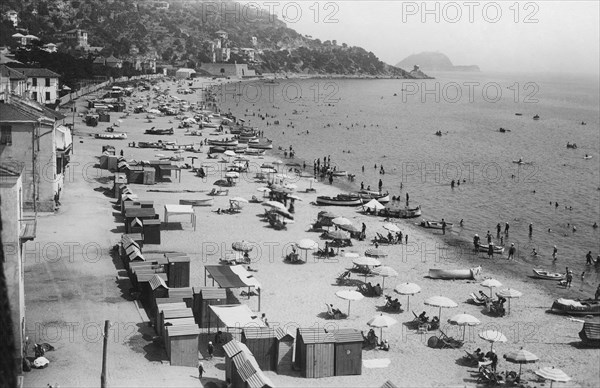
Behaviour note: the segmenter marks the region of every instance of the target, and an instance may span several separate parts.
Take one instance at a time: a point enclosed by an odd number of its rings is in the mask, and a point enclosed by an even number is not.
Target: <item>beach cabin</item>
[[[121,196],[121,192],[119,189],[121,185],[123,185],[127,183],[127,175],[123,173],[117,172],[115,172],[114,175],[113,180],[114,178],[114,184],[113,188],[114,198],[120,198]],[[107,155],[106,158],[106,167],[108,170],[108,165],[109,161],[108,161],[111,156]]]
[[[165,327],[165,322],[178,319],[185,318],[193,318],[193,314],[189,308],[163,308],[159,315],[158,329],[159,335],[164,337],[166,344]]]
[[[168,326],[166,329],[166,335],[167,341],[165,346],[170,362],[172,366],[180,366],[197,367],[198,363],[198,340],[200,329],[195,325],[184,324],[182,325],[178,325]]]
[[[241,342],[246,345],[256,360],[262,371],[274,371],[276,366],[277,342],[274,329],[269,327],[250,327],[242,329]]]
[[[275,333],[277,340],[277,346],[276,367],[275,371],[279,374],[286,374],[290,373],[293,369],[293,348],[295,339],[293,335],[279,326],[275,328]]]
[[[272,382],[263,372],[258,365],[254,357],[246,345],[235,340],[231,340],[223,346],[225,353],[225,373],[226,379],[231,383],[227,387],[236,388],[262,388],[275,387]]]
[[[600,347],[600,318],[586,319],[582,329],[579,333],[579,337],[581,338],[583,345],[593,347]]]
[[[215,326],[218,321],[217,317],[209,307],[211,305],[223,305],[227,304],[227,300],[226,289],[214,287],[193,287],[193,308],[194,316],[199,326],[205,328],[211,325]]]
[[[337,329],[332,332],[335,339],[335,376],[358,375],[362,374],[362,348],[363,338],[361,333],[359,330],[347,328],[349,329]]]
[[[162,328],[160,327],[161,323],[161,313],[166,310],[179,310],[187,308],[185,302],[183,302],[168,298],[156,298],[156,305],[154,310],[154,314],[152,320],[152,324],[154,327],[157,335],[160,335]]]
[[[170,280],[170,286],[173,288],[189,287],[190,271],[190,259],[188,256],[181,254],[164,254],[167,258],[168,262],[167,270],[168,276]]]
[[[295,361],[300,370],[303,377],[310,378],[318,378],[334,376],[335,338],[332,333],[326,333],[323,329],[307,328],[298,328],[296,338],[296,354]]]
[[[163,298],[168,296],[168,288],[164,279],[159,276],[160,275],[155,274],[154,276],[150,278],[149,283],[152,292],[149,296],[148,302],[148,309],[152,309],[156,304],[156,298]]]
[[[148,308],[153,305],[149,302],[154,298],[151,297],[152,293],[152,290],[150,286],[150,279],[156,275],[160,276],[165,282],[167,284],[168,279],[166,273],[157,273],[151,270],[141,270],[133,272],[132,278],[134,278],[137,285],[137,289],[141,294],[140,298],[143,305]],[[131,282],[134,283],[134,281]]]

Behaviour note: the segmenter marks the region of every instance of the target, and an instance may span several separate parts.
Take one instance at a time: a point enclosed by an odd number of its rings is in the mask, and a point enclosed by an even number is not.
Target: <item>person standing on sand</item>
[[[446,227],[447,225],[443,217],[442,220],[442,231],[444,236],[446,233]]]
[[[407,233],[405,236],[405,245],[408,244],[408,237],[409,237]]]
[[[204,371],[205,373],[204,367],[202,362],[199,362],[198,367],[199,379],[202,379],[203,375]]]
[[[383,183],[381,179],[379,179],[378,188],[379,188],[379,192],[381,192],[383,185]]]
[[[489,259],[493,259],[493,254],[494,248],[493,244],[490,243],[488,247],[488,257]]]
[[[213,357],[214,350],[214,346],[210,340],[208,343],[207,349],[209,357],[208,359],[212,359]]]
[[[600,299],[600,284],[599,284],[595,293],[595,300],[596,300]]]
[[[501,232],[501,225],[499,222],[496,227],[497,231],[497,237],[499,237]]]
[[[566,267],[566,288],[570,288],[571,286],[572,279],[573,275],[571,270],[568,269],[568,267]]]
[[[515,244],[513,243],[511,243],[511,247],[509,248],[508,255],[508,260],[510,260],[514,259],[514,255],[516,251]]]

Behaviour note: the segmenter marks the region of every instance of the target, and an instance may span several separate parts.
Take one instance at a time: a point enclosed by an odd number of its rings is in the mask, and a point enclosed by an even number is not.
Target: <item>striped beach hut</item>
[[[229,387],[236,388],[265,388],[274,387],[273,383],[264,373],[260,368],[254,357],[246,345],[236,340],[232,340],[224,345],[225,357],[225,374],[226,378],[230,383]]]
[[[275,369],[278,374],[285,374],[290,373],[293,369],[293,349],[295,338],[293,334],[286,330],[285,330],[279,326],[275,328],[275,333],[277,340],[277,346],[276,369]]]

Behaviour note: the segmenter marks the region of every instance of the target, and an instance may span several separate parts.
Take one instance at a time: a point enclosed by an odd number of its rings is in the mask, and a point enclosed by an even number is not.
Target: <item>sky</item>
[[[372,52],[385,62],[394,65],[409,55],[425,51],[435,51],[445,53],[455,65],[479,65],[482,71],[499,72],[529,72],[598,74],[600,70],[600,2],[596,0],[588,1],[470,1],[440,2],[436,1],[362,0],[328,1],[265,1],[252,2],[264,9],[273,11],[292,28],[302,34],[325,40],[336,40],[339,45],[343,43],[353,46],[360,46]]]

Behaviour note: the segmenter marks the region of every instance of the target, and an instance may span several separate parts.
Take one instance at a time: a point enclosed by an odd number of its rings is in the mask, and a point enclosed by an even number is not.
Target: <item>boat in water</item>
[[[388,203],[390,200],[389,192],[378,192],[365,190],[361,190],[357,192],[353,192],[348,195],[355,196],[360,198],[363,204],[368,202],[374,199],[383,204]]]
[[[378,212],[378,216],[386,217],[391,218],[413,218],[420,217],[422,213],[420,205],[419,207],[413,208],[406,207],[402,208],[387,208],[383,209]]]
[[[421,221],[420,226],[425,227],[423,228],[438,229],[442,230],[442,221],[430,221],[425,220]],[[453,223],[446,223],[446,229],[450,229],[453,227]]]
[[[493,245],[493,253],[496,254],[502,254],[504,251],[504,247],[497,245]],[[488,252],[489,250],[489,245],[484,245],[479,245],[478,250],[481,252]]]
[[[257,143],[248,143],[248,147],[250,148],[257,149],[272,149],[273,147],[272,141],[260,141]]]
[[[560,314],[577,315],[600,315],[600,301],[592,299],[582,300],[575,300],[560,298],[555,300],[551,308],[551,312]]]
[[[566,275],[561,273],[554,273],[539,269],[533,269],[534,275],[534,277],[542,279],[551,280],[555,280],[559,281],[564,279]]]
[[[468,269],[429,269],[429,277],[435,279],[476,279],[477,276],[481,274],[482,268],[481,266]]]

